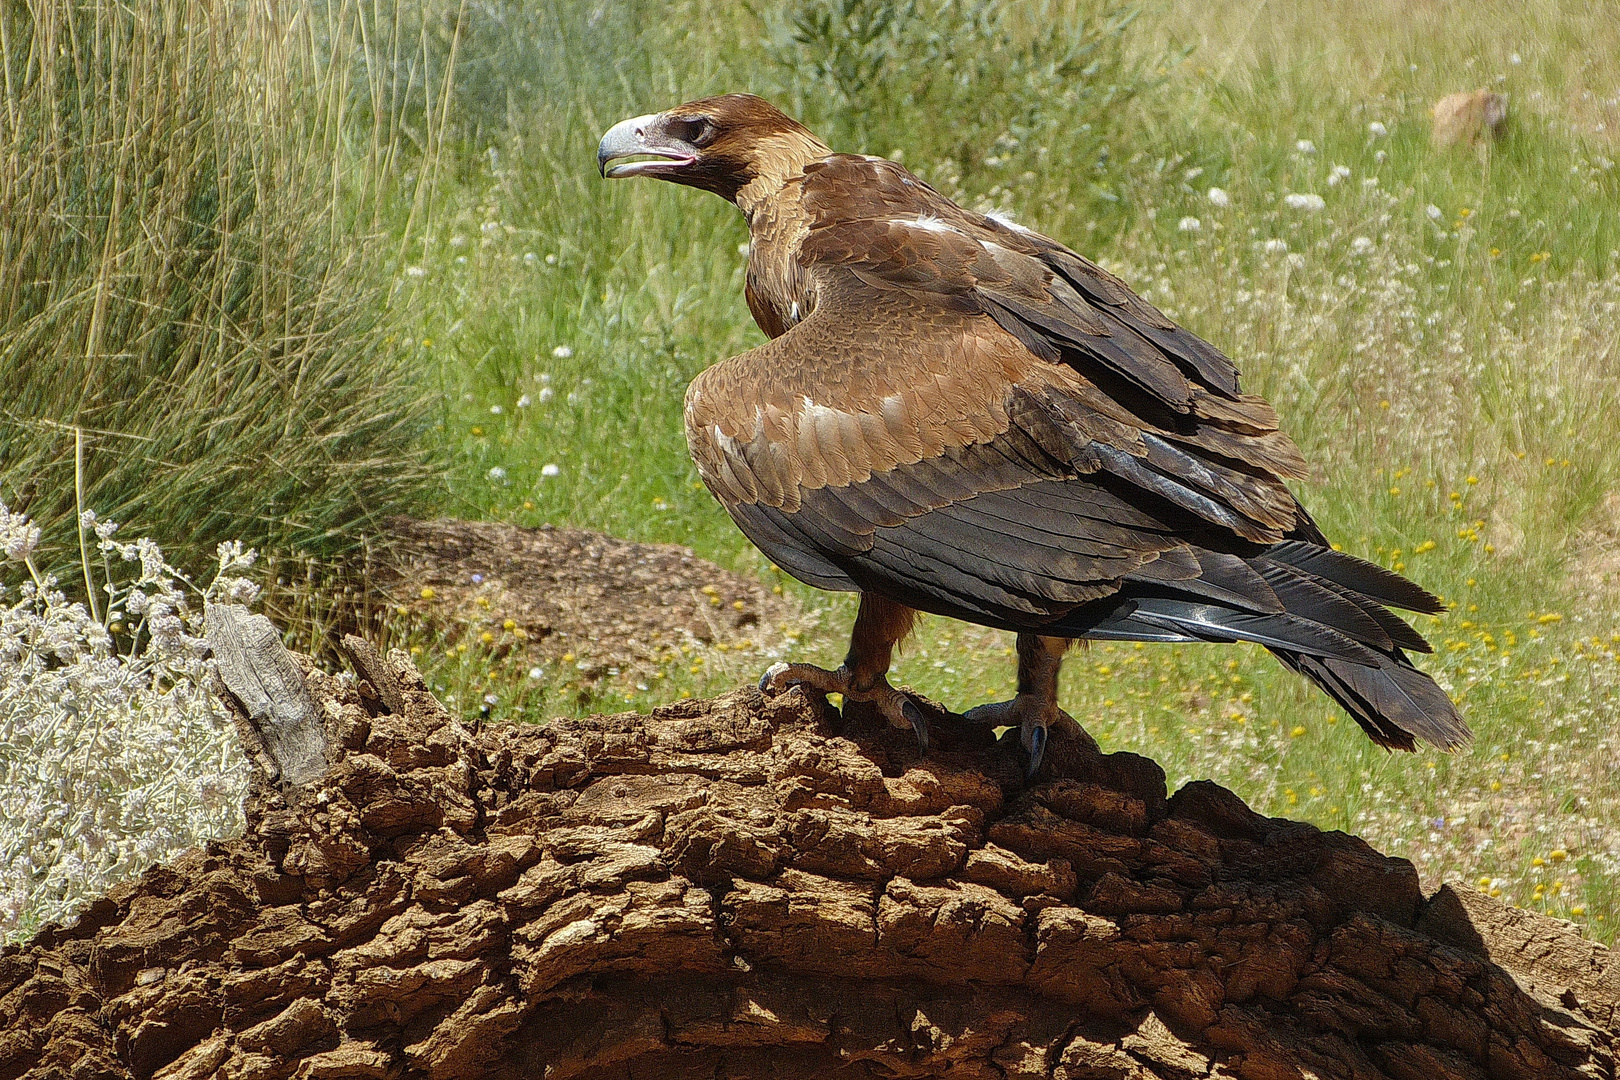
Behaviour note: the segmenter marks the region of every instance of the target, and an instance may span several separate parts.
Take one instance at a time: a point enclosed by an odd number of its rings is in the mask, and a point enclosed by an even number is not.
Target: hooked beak
[[[666,134],[663,125],[663,114],[649,114],[625,120],[613,126],[602,138],[597,154],[600,173],[605,178],[618,178],[641,175],[656,175],[673,172],[691,165],[696,161],[698,152],[696,148]],[[636,158],[631,161],[620,160],[626,158]],[[620,162],[609,167],[609,162]]]

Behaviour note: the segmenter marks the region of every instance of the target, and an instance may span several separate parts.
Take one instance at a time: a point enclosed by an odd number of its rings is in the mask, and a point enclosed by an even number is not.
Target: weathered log
[[[802,1077],[1305,1078],[1612,1078],[1620,1002],[1620,963],[1569,926],[1450,886],[1424,898],[1412,867],[1345,835],[1257,815],[1216,784],[1195,783],[1167,798],[1163,772],[1140,756],[1098,753],[1066,728],[1054,739],[1052,777],[1024,790],[1012,750],[940,720],[941,748],[919,761],[909,734],[841,719],[795,693],[768,703],[752,689],[632,715],[468,731],[436,702],[401,652],[362,675],[378,694],[304,667],[331,746],[331,769],[308,788],[260,782],[250,799],[248,833],[157,868],[0,959],[0,1077]]]
[[[208,604],[205,613],[206,638],[213,653],[227,704],[232,707],[245,742],[266,777],[298,786],[320,779],[327,769],[326,744],[322,724],[304,684],[302,672],[270,620],[238,604]]]

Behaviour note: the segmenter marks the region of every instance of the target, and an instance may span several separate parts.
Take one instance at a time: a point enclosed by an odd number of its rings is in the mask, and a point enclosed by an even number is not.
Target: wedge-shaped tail
[[[1411,750],[1418,738],[1450,751],[1466,743],[1471,735],[1446,692],[1408,660],[1406,650],[1430,652],[1429,644],[1385,604],[1431,613],[1443,609],[1437,597],[1374,564],[1306,542],[1286,541],[1247,557],[1189,548],[1190,559],[1168,559],[1127,577],[1119,594],[1068,614],[1052,629],[1086,638],[1170,642],[1253,642],[1265,646],[1287,666],[1323,688],[1380,746]]]

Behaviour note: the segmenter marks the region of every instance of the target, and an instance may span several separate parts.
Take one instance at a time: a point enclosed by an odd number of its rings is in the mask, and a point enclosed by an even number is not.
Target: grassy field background
[[[741,299],[746,231],[735,210],[708,195],[653,182],[602,183],[594,144],[611,122],[713,92],[752,89],[795,111],[839,148],[895,156],[966,206],[1001,209],[1095,258],[1239,361],[1247,388],[1269,395],[1318,473],[1299,493],[1332,538],[1445,596],[1451,612],[1418,623],[1438,651],[1422,662],[1460,701],[1478,740],[1458,754],[1389,755],[1258,648],[1104,645],[1073,656],[1064,673],[1063,703],[1105,746],[1158,759],[1174,785],[1210,776],[1264,811],[1358,833],[1383,850],[1412,858],[1431,886],[1448,877],[1576,922],[1608,941],[1620,916],[1620,602],[1620,446],[1620,10],[1613,5],[1199,2],[807,0],[795,5],[491,2],[402,5],[395,52],[364,44],[350,99],[371,135],[327,142],[329,234],[365,239],[354,265],[372,306],[339,365],[354,378],[385,370],[411,391],[391,407],[411,437],[347,456],[376,470],[411,462],[410,482],[380,501],[463,517],[583,525],[638,539],[679,542],[800,598],[807,619],[775,648],[820,663],[839,658],[854,605],[773,574],[698,484],[681,438],[681,393],[699,369],[762,340]],[[399,625],[444,693],[466,710],[516,718],[633,708],[729,688],[770,662],[762,653],[683,653],[650,688],[541,679]],[[960,709],[1012,693],[1010,637],[929,618],[899,662],[897,680]],[[1428,106],[1442,94],[1479,87],[1507,94],[1511,115],[1505,139],[1479,150],[1430,146]],[[338,509],[320,519],[351,540],[367,515]],[[346,5],[300,8],[342,24]],[[1321,196],[1320,209],[1291,208],[1288,194]],[[402,104],[377,110],[383,88]]]

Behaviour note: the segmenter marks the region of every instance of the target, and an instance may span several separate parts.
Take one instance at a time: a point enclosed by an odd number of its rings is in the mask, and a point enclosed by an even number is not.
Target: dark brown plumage
[[[1240,392],[1236,367],[1219,349],[1178,327],[1111,274],[1060,244],[1002,218],[969,213],[890,160],[833,153],[807,130],[755,96],[728,94],[627,121],[607,132],[598,155],[605,176],[652,175],[719,193],[742,208],[752,232],[746,298],[769,342],[703,371],[686,395],[686,435],[701,477],[747,536],[781,567],[811,585],[863,594],[849,656],[838,671],[779,664],[761,684],[777,691],[796,683],[872,702],[896,723],[911,723],[927,745],[920,713],[884,680],[892,650],[920,609],[1019,633],[1019,696],[968,715],[1020,726],[1033,771],[1056,710],[1056,672],[1071,639],[1258,642],[1323,688],[1381,745],[1410,750],[1416,737],[1452,749],[1470,736],[1446,694],[1408,661],[1405,650],[1430,651],[1426,641],[1387,607],[1439,612],[1434,596],[1383,568],[1334,551],[1283,481],[1305,478],[1306,464],[1265,400]]]

